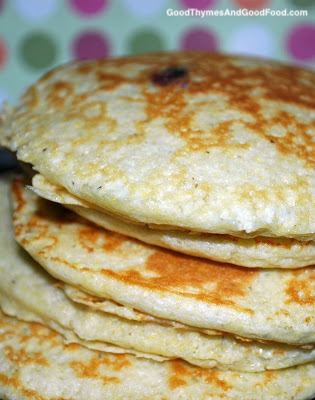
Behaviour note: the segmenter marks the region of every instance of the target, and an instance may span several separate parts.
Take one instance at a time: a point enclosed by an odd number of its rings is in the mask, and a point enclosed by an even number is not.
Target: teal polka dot
[[[19,52],[23,62],[28,66],[34,69],[44,69],[49,67],[56,61],[57,55],[57,46],[53,38],[45,33],[39,32],[31,32],[23,39],[20,45]]]
[[[157,32],[150,30],[142,30],[136,32],[132,34],[128,42],[128,53],[135,54],[139,54],[147,52],[156,52],[164,50],[164,43],[162,38]]]

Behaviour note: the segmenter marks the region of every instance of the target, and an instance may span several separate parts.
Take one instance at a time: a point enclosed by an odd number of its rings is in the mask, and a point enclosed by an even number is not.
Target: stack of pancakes
[[[15,153],[20,162],[30,164],[35,172],[30,183],[22,176],[1,181],[1,224],[0,305],[3,312],[0,325],[0,397],[7,399],[41,398],[104,399],[311,399],[315,394],[315,309],[314,280],[315,240],[314,165],[315,77],[313,72],[266,61],[204,53],[172,53],[70,63],[52,70],[28,90],[15,109],[6,107],[1,117],[0,143]]]

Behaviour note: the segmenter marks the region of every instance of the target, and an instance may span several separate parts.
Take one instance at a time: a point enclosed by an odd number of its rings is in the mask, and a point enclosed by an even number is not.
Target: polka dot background
[[[0,37],[0,70],[2,69],[5,63],[7,57],[5,44],[3,40]]]
[[[235,0],[236,5],[241,8],[244,8],[252,10],[255,9],[259,9],[263,7],[267,7],[269,2],[269,0]]]
[[[78,35],[73,39],[72,44],[72,58],[79,60],[80,59],[91,59],[104,58],[109,56],[110,52],[110,45],[109,38],[101,31],[95,30],[80,31]]]
[[[108,1],[104,0],[88,0],[90,1],[82,0],[70,0],[70,4],[74,12],[76,12],[84,17],[93,16],[103,12],[106,7],[108,3]]]
[[[202,27],[193,27],[185,31],[180,43],[180,47],[184,50],[196,50],[211,51],[215,51],[219,49],[218,40],[216,36],[215,32],[208,28]]]
[[[219,51],[265,57],[302,65],[308,68],[315,68],[315,0],[135,0],[0,0],[0,107],[5,100],[14,103],[30,84],[46,71],[58,64],[76,59],[86,59],[138,53],[180,49],[185,50],[200,49],[208,51]],[[271,11],[284,10],[293,11],[306,10],[309,15],[281,16],[196,16],[191,15],[192,9],[200,13],[211,10],[239,10],[245,8],[253,13],[266,9]]]
[[[200,10],[205,10],[209,8],[214,8],[214,7],[218,1],[216,0],[180,0],[180,4],[181,3],[183,8],[196,8]]]

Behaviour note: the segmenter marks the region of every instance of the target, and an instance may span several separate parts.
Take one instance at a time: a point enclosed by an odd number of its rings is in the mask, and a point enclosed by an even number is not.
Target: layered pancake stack
[[[20,162],[31,164],[35,174],[29,184],[22,176],[1,182],[1,228],[0,305],[4,313],[0,327],[1,346],[0,393],[6,399],[22,399],[37,395],[41,398],[114,399],[311,399],[315,394],[315,321],[314,276],[315,244],[314,165],[315,77],[313,72],[266,61],[201,53],[180,53],[135,56],[116,59],[76,62],[59,67],[48,73],[27,91],[18,107],[4,109],[0,130],[0,143],[15,153]],[[71,383],[65,389],[64,379]]]

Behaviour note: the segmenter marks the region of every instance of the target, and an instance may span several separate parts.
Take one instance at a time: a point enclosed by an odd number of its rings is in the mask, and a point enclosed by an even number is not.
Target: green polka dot
[[[314,0],[289,0],[290,3],[298,9],[302,10],[304,8],[308,8],[314,6]]]
[[[46,34],[37,32],[28,34],[21,42],[19,51],[23,61],[25,64],[34,69],[42,69],[50,67],[54,63],[56,59],[57,53],[57,48],[56,44],[52,38]]]
[[[142,30],[134,33],[130,38],[128,42],[128,53],[135,54],[150,52],[156,52],[164,50],[164,45],[163,40],[160,35],[156,32],[149,30]]]

